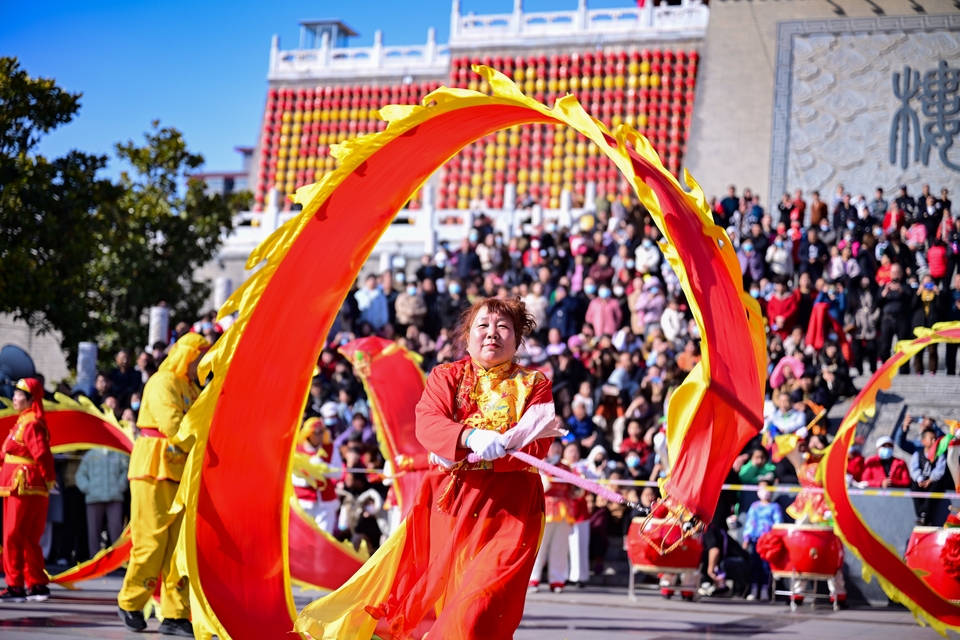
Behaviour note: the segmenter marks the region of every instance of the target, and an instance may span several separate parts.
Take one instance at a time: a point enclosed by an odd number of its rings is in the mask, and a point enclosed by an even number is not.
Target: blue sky
[[[208,170],[238,170],[240,160],[233,147],[255,144],[266,94],[266,77],[271,36],[279,33],[282,48],[295,48],[299,41],[299,20],[339,17],[361,34],[351,42],[355,46],[372,45],[374,30],[383,29],[385,45],[424,43],[428,27],[435,26],[439,43],[448,42],[451,0],[312,2],[293,0],[287,2],[150,0],[121,0],[0,1],[0,56],[16,56],[30,75],[55,78],[59,85],[72,92],[82,92],[80,116],[44,139],[40,151],[54,157],[74,148],[93,153],[110,154],[114,143],[131,139],[140,140],[154,118],[183,131],[190,149],[205,155]],[[461,0],[461,9],[482,14],[512,11],[513,0]],[[576,7],[576,0],[525,0],[526,11],[570,10]],[[590,7],[631,6],[630,0],[591,0]],[[112,161],[108,174],[116,175],[121,168]]]

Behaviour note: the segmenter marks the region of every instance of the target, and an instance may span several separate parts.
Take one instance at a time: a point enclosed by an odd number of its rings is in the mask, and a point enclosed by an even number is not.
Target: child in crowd
[[[750,458],[740,469],[738,474],[741,482],[750,485],[765,482],[769,483],[773,481],[777,467],[769,460],[769,456],[766,450],[761,447],[757,447],[753,451]]]
[[[766,480],[759,480],[757,494],[758,500],[751,505],[747,513],[747,517],[743,531],[743,548],[750,553],[752,563],[762,565],[763,584],[752,584],[747,600],[757,600],[759,591],[760,600],[769,600],[770,569],[768,563],[760,559],[756,549],[756,542],[762,535],[770,531],[775,524],[780,524],[783,520],[783,514],[780,506],[776,503],[771,501],[772,493],[770,489],[771,483]]]

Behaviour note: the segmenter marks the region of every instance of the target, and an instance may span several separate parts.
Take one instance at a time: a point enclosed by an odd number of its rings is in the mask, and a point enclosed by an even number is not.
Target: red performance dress
[[[463,428],[491,429],[502,433],[512,428],[529,407],[553,402],[550,383],[541,373],[509,363],[485,370],[468,359],[434,368],[417,409],[417,437],[430,452],[457,463],[451,470],[433,466],[426,474],[409,516],[370,560],[339,590],[305,607],[295,627],[319,640],[369,640],[374,632],[385,640],[422,637],[428,629],[430,640],[510,640],[520,623],[528,584],[543,528],[544,492],[538,471],[510,457],[474,464],[464,462],[469,450],[456,448]],[[539,439],[522,450],[543,459],[551,439]]]
[[[32,407],[23,411],[2,445],[3,464],[0,470],[0,496],[4,497],[3,540],[3,565],[7,587],[32,587],[48,584],[40,542],[45,526],[48,502],[48,491],[55,481],[54,463],[42,404],[43,390],[37,382]]]
[[[815,490],[822,488],[822,483],[819,478],[819,469],[820,459],[818,457],[803,464],[799,469],[798,478],[802,488],[794,502],[786,508],[787,513],[799,523],[819,524],[826,522],[825,513],[828,508],[822,492]]]

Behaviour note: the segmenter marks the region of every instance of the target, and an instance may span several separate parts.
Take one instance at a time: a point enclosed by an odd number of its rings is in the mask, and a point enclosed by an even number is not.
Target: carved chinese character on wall
[[[831,191],[838,182],[855,194],[870,194],[878,186],[894,192],[901,183],[952,188],[958,181],[960,163],[960,31],[931,31],[927,32],[844,33],[800,35],[793,37],[785,172],[782,190]]]
[[[936,68],[924,73],[921,80],[920,72],[905,66],[902,72],[894,72],[892,78],[894,96],[901,102],[894,116],[891,128],[889,147],[891,163],[907,169],[911,160],[929,167],[930,153],[933,148],[937,148],[939,158],[944,167],[960,172],[960,167],[949,158],[947,154],[960,130],[960,69],[950,68],[946,61],[941,60]],[[915,98],[919,103],[921,112],[925,119],[922,128],[916,109],[911,105]]]

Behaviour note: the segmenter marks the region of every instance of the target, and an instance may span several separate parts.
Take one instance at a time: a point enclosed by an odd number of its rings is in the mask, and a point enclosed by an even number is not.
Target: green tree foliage
[[[116,156],[132,167],[121,174],[120,185],[123,190],[114,207],[103,213],[109,225],[108,242],[93,266],[100,282],[99,319],[105,330],[99,343],[110,353],[121,346],[145,344],[146,330],[142,315],[152,305],[163,302],[171,309],[172,320],[194,322],[210,294],[209,283],[196,281],[193,276],[196,269],[215,257],[225,236],[232,230],[232,214],[249,204],[250,193],[244,192],[227,197],[204,195],[204,182],[189,179],[189,175],[202,166],[204,157],[189,151],[181,133],[174,128],[162,127],[156,120],[141,147],[131,141],[115,145]]]
[[[147,338],[145,314],[150,306],[165,301],[175,320],[194,321],[209,293],[209,284],[195,281],[194,271],[217,254],[222,240],[232,229],[231,214],[249,203],[249,194],[245,192],[228,197],[204,195],[204,183],[187,178],[203,164],[202,156],[189,152],[180,131],[154,123],[142,146],[129,142],[115,145],[116,156],[130,167],[115,184],[96,175],[106,166],[107,158],[74,151],[52,161],[36,153],[36,146],[43,135],[75,118],[81,95],[62,91],[53,80],[31,78],[13,58],[0,58],[0,312],[8,312],[42,331],[57,329],[72,364],[79,341],[96,340],[106,363],[118,347],[143,345]]]
[[[96,338],[101,328],[90,312],[93,301],[89,295],[98,285],[90,267],[98,252],[98,238],[102,236],[99,214],[101,207],[116,200],[122,190],[108,180],[97,178],[98,171],[106,166],[107,158],[73,151],[60,158],[50,159],[36,153],[36,147],[43,135],[73,119],[78,111],[80,95],[62,91],[52,80],[31,78],[19,65],[16,58],[0,58],[0,311],[10,313],[39,330],[57,329],[62,333],[64,346],[75,348],[79,341]]]

